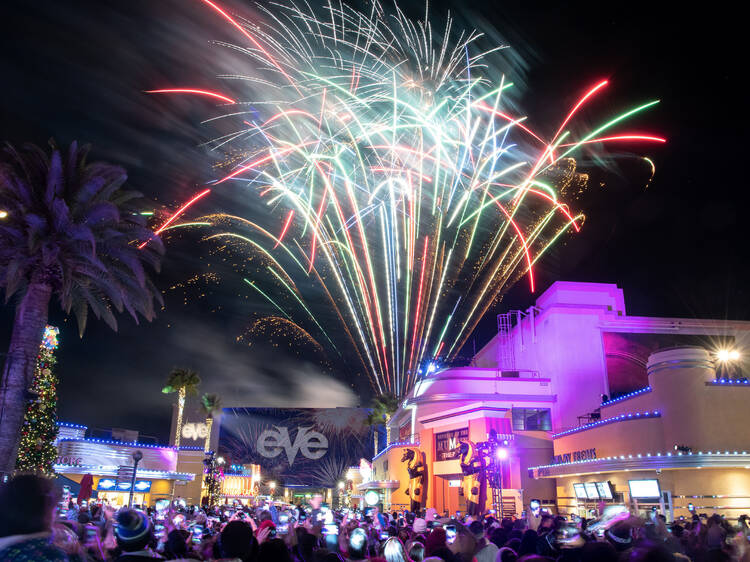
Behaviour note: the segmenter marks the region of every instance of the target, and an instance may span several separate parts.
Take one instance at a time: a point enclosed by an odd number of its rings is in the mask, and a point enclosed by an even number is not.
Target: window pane
[[[550,410],[538,408],[512,408],[512,415],[513,429],[523,431],[551,430],[551,425]]]

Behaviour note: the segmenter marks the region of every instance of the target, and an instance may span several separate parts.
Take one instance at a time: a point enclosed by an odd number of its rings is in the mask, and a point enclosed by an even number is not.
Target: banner
[[[344,478],[348,469],[359,465],[360,458],[372,458],[373,439],[371,429],[366,422],[369,410],[360,408],[296,409],[252,408],[225,408],[222,415],[218,450],[229,465],[259,464],[264,480],[276,479],[279,485],[300,485],[333,487]]]

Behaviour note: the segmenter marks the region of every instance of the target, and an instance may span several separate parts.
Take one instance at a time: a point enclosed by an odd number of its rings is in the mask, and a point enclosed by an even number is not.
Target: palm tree
[[[8,144],[0,152],[0,287],[4,290],[6,302],[15,296],[16,302],[14,324],[0,384],[0,472],[9,472],[14,466],[24,412],[25,394],[31,383],[38,350],[48,318],[50,300],[57,297],[63,312],[75,314],[81,337],[87,324],[89,309],[113,329],[117,329],[116,312],[127,311],[137,322],[139,314],[150,321],[155,315],[154,300],[163,305],[161,295],[152,282],[145,266],[158,271],[163,245],[147,227],[145,219],[138,211],[139,193],[122,188],[127,176],[123,168],[105,163],[87,161],[88,147],[72,142],[66,155],[50,140],[51,153],[29,143],[19,150]],[[139,251],[137,241],[152,241]]]
[[[174,368],[169,374],[167,378],[166,385],[161,391],[166,394],[178,392],[178,413],[174,446],[179,448],[180,442],[185,401],[186,395],[196,396],[201,380],[198,373],[190,369],[184,368]]]
[[[387,425],[392,415],[398,410],[399,401],[398,397],[391,393],[385,392],[374,397],[372,402],[371,411],[367,419],[367,424],[374,427],[375,455],[378,451],[378,433],[377,426],[385,423],[387,434],[387,442],[389,439]]]
[[[221,400],[219,396],[215,394],[203,394],[201,398],[201,409],[206,416],[206,420],[207,434],[205,442],[205,447],[204,451],[208,454],[210,447],[210,439],[214,413],[215,413],[221,410]]]

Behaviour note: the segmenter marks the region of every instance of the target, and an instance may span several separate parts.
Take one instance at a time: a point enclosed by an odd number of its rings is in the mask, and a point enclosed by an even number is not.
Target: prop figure
[[[486,478],[484,457],[481,454],[474,443],[470,441],[462,441],[459,446],[461,471],[464,477],[462,486],[466,503],[467,513],[474,516],[481,514],[486,504]]]
[[[427,470],[426,464],[424,460],[424,454],[418,449],[409,449],[405,449],[401,462],[407,462],[407,469],[409,476],[409,486],[405,493],[410,497],[411,503],[411,512],[417,512],[423,507],[426,498]]]

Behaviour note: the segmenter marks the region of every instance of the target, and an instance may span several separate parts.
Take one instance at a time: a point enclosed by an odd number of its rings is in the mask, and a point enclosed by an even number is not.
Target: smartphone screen
[[[192,542],[197,544],[201,542],[203,535],[203,527],[199,525],[194,525],[192,529]]]
[[[532,499],[530,502],[530,507],[532,511],[536,511],[539,510],[540,506],[541,506],[540,501],[536,499]]]
[[[455,541],[456,537],[456,526],[454,525],[448,525],[445,527],[446,533],[446,543],[451,544]]]

